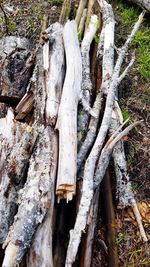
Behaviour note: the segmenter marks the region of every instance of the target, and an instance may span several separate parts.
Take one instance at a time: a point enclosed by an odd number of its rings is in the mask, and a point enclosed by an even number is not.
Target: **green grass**
[[[144,21],[139,30],[136,34],[132,43],[132,48],[137,50],[136,51],[136,63],[135,67],[139,72],[141,76],[142,79],[148,82],[150,81],[150,26],[147,21]],[[137,20],[140,13],[139,9],[135,7],[130,7],[125,4],[126,3],[119,2],[117,6],[117,8],[119,11],[121,19],[121,25],[122,23],[124,29],[127,29],[128,33],[132,31],[131,30],[134,24]]]
[[[9,19],[7,25],[8,30],[9,34],[12,34],[16,29],[16,22],[11,19]]]
[[[138,8],[130,7],[131,8],[127,7],[128,6],[124,3],[118,3],[117,8],[120,10],[121,14],[122,21],[124,25],[124,26],[128,26],[128,25],[132,26],[136,21],[139,14],[139,12]]]
[[[63,0],[48,0],[48,4],[49,3],[53,5],[61,5],[63,2]]]

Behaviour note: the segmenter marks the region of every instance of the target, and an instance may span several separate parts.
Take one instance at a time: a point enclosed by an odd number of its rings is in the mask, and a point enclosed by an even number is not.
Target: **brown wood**
[[[111,267],[117,267],[118,265],[118,255],[116,241],[116,237],[115,220],[115,216],[112,198],[112,193],[110,176],[109,172],[107,169],[102,185],[102,189],[104,202],[105,212],[106,226],[107,230],[106,231],[108,246],[108,266]]]

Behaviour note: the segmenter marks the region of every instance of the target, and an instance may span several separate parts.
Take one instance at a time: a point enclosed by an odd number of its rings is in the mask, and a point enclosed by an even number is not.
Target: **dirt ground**
[[[138,120],[142,120],[141,126],[136,129],[126,137],[125,144],[129,173],[132,184],[132,188],[135,193],[136,199],[138,203],[147,235],[150,240],[150,105],[150,79],[144,80],[141,76],[135,63],[135,65],[131,71],[121,84],[119,91],[119,99],[124,117],[128,116],[133,121]],[[58,20],[62,4],[62,0],[50,0],[46,1],[40,0],[2,0],[0,12],[0,38],[7,35],[14,35],[29,38],[33,44],[33,46],[38,42],[41,29],[41,24],[44,13],[49,15],[50,24]],[[149,244],[142,244],[136,221],[130,208],[123,210],[117,209],[117,204],[114,196],[114,204],[116,223],[115,227],[117,232],[116,239],[116,243],[118,247],[119,261],[119,266],[130,267],[146,267],[150,266],[150,249]],[[98,219],[93,252],[93,260],[92,267],[108,266],[107,263],[107,254],[104,248],[98,239],[103,239],[105,243],[105,228],[103,218],[103,216]],[[117,8],[117,1],[109,1],[113,3],[116,22],[116,45],[119,46],[123,42],[127,32],[126,30],[122,28],[120,14]],[[77,1],[72,4],[72,17],[77,6]],[[99,215],[103,214],[100,207]]]

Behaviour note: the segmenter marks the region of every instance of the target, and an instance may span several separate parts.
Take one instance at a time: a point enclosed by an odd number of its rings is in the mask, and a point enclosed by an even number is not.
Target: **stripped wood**
[[[64,75],[65,62],[64,53],[63,37],[62,36],[63,28],[61,24],[57,23],[50,25],[50,27],[45,31],[47,32],[50,44],[50,54],[48,55],[49,63],[49,68],[46,72],[45,74],[46,86],[46,104],[45,111],[46,119],[46,123],[51,125],[56,123],[57,116],[61,95],[63,85]]]
[[[76,189],[76,178],[77,168],[76,164],[77,156],[77,108],[81,89],[82,69],[81,55],[79,45],[77,34],[77,29],[75,21],[68,21],[64,27],[63,35],[66,57],[66,74],[62,94],[58,115],[57,125],[56,127],[59,131],[59,159],[57,180],[56,193],[58,196],[58,202],[61,198],[65,198],[68,201],[72,199]]]

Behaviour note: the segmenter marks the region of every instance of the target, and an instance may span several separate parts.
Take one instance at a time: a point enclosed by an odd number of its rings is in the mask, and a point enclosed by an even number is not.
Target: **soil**
[[[150,96],[148,81],[143,81],[138,72],[135,66],[121,84],[119,96],[122,110],[127,109],[131,120],[142,120],[141,126],[136,129],[129,134],[125,143],[129,173],[135,195],[140,208],[144,225],[147,235],[150,240],[150,122],[149,118],[150,114],[149,102]],[[49,23],[52,23],[58,20],[61,9],[62,1],[58,0],[40,1],[42,0],[4,0],[1,4],[2,8],[0,11],[0,24],[1,30],[0,37],[8,35],[14,35],[29,38],[34,45],[38,42],[41,29],[41,24],[44,14],[49,14]],[[131,209],[129,208],[121,210],[117,209],[117,204],[115,200],[115,193],[114,186],[112,186],[114,194],[114,201],[115,217],[116,221],[115,225],[116,231],[116,241],[118,248],[119,262],[119,266],[136,267],[150,266],[150,247],[146,244],[142,243],[134,216]],[[93,251],[92,267],[108,266],[107,261],[107,256],[104,243],[107,245],[106,234],[106,229],[104,225],[105,221],[103,214],[103,199],[100,200],[99,216],[95,233],[95,237]],[[117,22],[116,29],[117,45],[118,47],[123,40],[119,37],[125,34],[121,31],[120,18],[114,3],[114,11]],[[77,7],[78,1],[74,1],[72,10]],[[112,180],[114,178],[112,172]],[[6,12],[4,13],[2,9]]]

